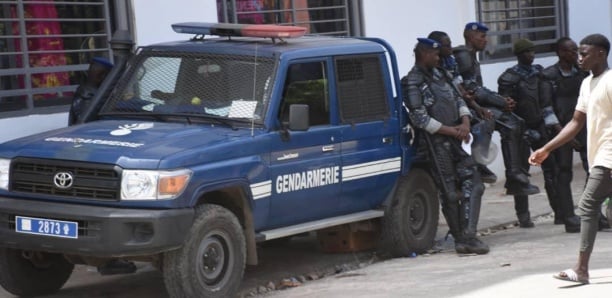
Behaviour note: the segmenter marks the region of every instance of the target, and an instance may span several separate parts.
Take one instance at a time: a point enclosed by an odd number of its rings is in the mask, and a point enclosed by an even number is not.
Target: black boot
[[[580,225],[581,225],[580,221],[580,217],[579,217],[575,215],[574,216],[568,217],[564,219],[565,229],[566,233],[576,233],[580,232]]]
[[[487,183],[492,184],[496,182],[497,181],[497,177],[489,168],[484,165],[478,164],[478,171],[480,172],[481,178],[483,183]]]
[[[506,170],[506,181],[505,186],[507,195],[532,195],[541,192],[537,186],[530,184],[527,174],[523,170],[521,166],[521,149],[525,150],[526,148],[521,139],[517,138],[508,137],[501,142],[502,152],[504,163]]]
[[[530,217],[530,213],[528,212],[523,213],[517,214],[518,221],[519,223],[519,227],[524,228],[533,228],[535,225],[531,219]]]
[[[511,181],[507,180],[505,184],[506,192],[507,195],[526,195],[526,196],[540,193],[540,191],[539,187],[529,183],[525,185],[514,181]]]
[[[442,212],[445,219],[449,228],[449,233],[453,236],[455,243],[455,249],[458,253],[462,253],[464,249],[461,244],[463,241],[463,236],[461,230],[461,224],[459,219],[460,215],[459,207],[457,201],[451,201],[447,199],[442,202]]]
[[[472,191],[469,201],[465,201],[460,205],[461,213],[460,223],[463,229],[462,238],[461,240],[455,243],[455,250],[459,253],[464,253],[487,254],[490,250],[488,245],[484,243],[476,237],[477,231],[477,224],[478,224],[481,200],[483,189],[476,184],[475,187]],[[476,178],[477,183],[480,179]],[[481,185],[483,184],[479,183],[477,184]]]
[[[489,246],[474,236],[469,238],[465,237],[459,241],[455,240],[455,249],[457,253],[467,254],[471,253],[478,254],[487,254],[490,250]]]

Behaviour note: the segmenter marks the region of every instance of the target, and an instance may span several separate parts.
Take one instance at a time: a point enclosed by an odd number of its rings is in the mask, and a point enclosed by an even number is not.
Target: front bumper
[[[81,205],[61,203],[53,203],[0,197],[0,246],[18,249],[100,257],[119,257],[151,255],[176,248],[182,245],[194,219],[194,209],[186,209],[148,210],[144,209],[126,209]],[[19,233],[15,231],[15,216],[23,216],[79,222],[79,234],[77,239],[58,238],[54,237]]]

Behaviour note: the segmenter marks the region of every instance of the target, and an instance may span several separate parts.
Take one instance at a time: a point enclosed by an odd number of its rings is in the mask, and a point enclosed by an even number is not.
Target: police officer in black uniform
[[[550,81],[553,93],[552,100],[554,111],[561,125],[564,126],[572,119],[575,109],[581,83],[587,77],[589,73],[581,70],[577,65],[577,54],[578,48],[575,42],[567,37],[562,37],[556,41],[556,53],[559,58],[558,62],[544,69],[542,73],[545,79]],[[555,214],[555,224],[564,224],[570,227],[578,226],[579,230],[580,219],[575,215],[572,197],[571,184],[573,173],[573,151],[577,150],[584,156],[582,161],[585,168],[588,172],[588,163],[586,160],[586,130],[583,128],[573,142],[563,145],[553,152],[558,169],[557,178],[558,187],[557,189],[558,203],[553,210]]]
[[[455,58],[452,54],[452,43],[450,37],[444,31],[433,31],[426,37],[437,41],[440,45],[439,57],[440,56],[439,66],[450,73],[452,77],[452,82],[457,91],[463,98],[471,112],[471,132],[474,139],[471,147],[472,151],[472,156],[476,162],[481,176],[481,180],[485,183],[496,183],[497,177],[486,165],[493,161],[497,155],[497,148],[492,142],[491,138],[495,128],[495,120],[491,111],[478,105],[475,100],[473,95],[465,90],[462,85],[463,81]]]
[[[472,94],[479,105],[486,108],[492,112],[496,123],[495,129],[500,133],[502,151],[506,173],[506,181],[505,185],[507,194],[524,196],[539,193],[539,188],[529,182],[528,173],[524,171],[521,165],[523,161],[520,150],[522,141],[523,126],[521,118],[512,113],[516,102],[511,98],[502,96],[484,87],[479,63],[476,57],[477,52],[484,50],[487,44],[486,35],[488,28],[483,24],[476,22],[467,23],[464,30],[465,45],[457,47],[453,51],[463,82],[463,86],[466,91]]]
[[[551,131],[558,132],[562,129],[552,106],[552,88],[550,81],[546,80],[542,74],[543,66],[533,63],[535,57],[534,44],[526,39],[518,39],[513,46],[513,53],[517,56],[518,64],[508,69],[500,75],[498,82],[500,95],[513,97],[516,101],[516,107],[513,111],[524,120],[526,131],[526,143],[523,150],[522,161],[524,171],[528,173],[529,167],[528,159],[530,152],[529,147],[536,149],[541,147],[550,140]],[[558,207],[569,206],[573,209],[573,204],[571,192],[565,196],[559,196],[557,180],[557,167],[555,159],[551,157],[542,163],[542,168],[547,196],[552,209],[556,212]],[[533,225],[529,218],[528,195],[515,196],[515,209],[521,226]],[[579,232],[580,222],[568,220],[565,225],[566,232]]]
[[[460,95],[455,91],[450,82],[451,78],[449,74],[438,66],[440,45],[436,41],[426,38],[419,38],[415,50],[415,65],[408,74],[401,82],[404,103],[409,109],[409,116],[412,124],[418,128],[418,142],[421,147],[426,146],[434,169],[437,182],[442,192],[442,210],[455,241],[455,250],[459,253],[487,254],[490,248],[476,237],[477,226],[480,210],[481,198],[484,191],[484,187],[474,161],[462,148],[461,142],[469,140],[470,124],[470,112]]]

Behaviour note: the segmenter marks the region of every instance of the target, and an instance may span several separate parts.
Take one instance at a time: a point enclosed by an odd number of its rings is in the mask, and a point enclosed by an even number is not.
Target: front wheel
[[[413,253],[423,253],[433,246],[437,229],[439,214],[439,204],[436,187],[429,173],[420,168],[413,168],[407,176],[400,178],[394,195],[390,202],[386,208],[383,220],[382,242],[385,250],[395,257],[404,257],[409,256]]]
[[[7,291],[18,296],[27,296],[32,297],[52,294],[56,292],[63,286],[70,276],[75,265],[66,260],[63,255],[50,253],[26,251],[6,248],[0,248],[0,285]]]
[[[198,207],[196,211],[196,218],[190,230],[185,243],[180,249],[165,253],[163,261],[163,271],[166,288],[171,297],[231,297],[238,288],[243,276],[246,257],[246,244],[241,225],[235,215],[227,209],[217,205],[210,205],[206,204]]]

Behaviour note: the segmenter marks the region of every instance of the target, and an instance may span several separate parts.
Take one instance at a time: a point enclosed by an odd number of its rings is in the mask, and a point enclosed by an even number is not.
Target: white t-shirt
[[[584,79],[581,85],[580,92],[576,107],[576,110],[586,114],[587,138],[587,154],[589,165],[591,169],[596,166],[601,166],[612,169],[612,71],[608,70],[596,78],[591,75]]]

